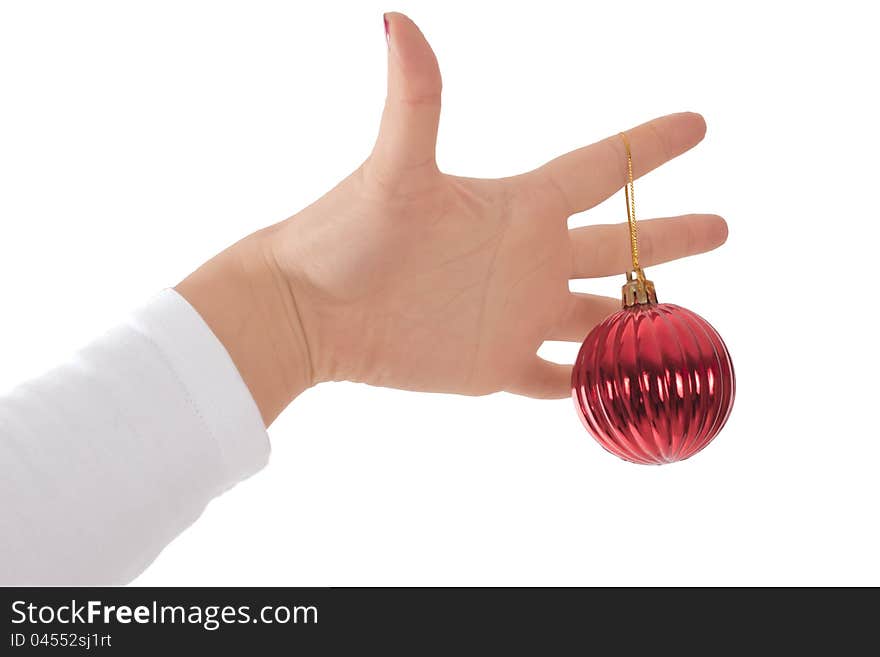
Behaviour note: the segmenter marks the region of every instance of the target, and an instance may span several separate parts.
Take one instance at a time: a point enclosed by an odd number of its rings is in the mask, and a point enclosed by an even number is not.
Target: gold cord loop
[[[620,136],[623,142],[625,150],[627,163],[627,180],[624,188],[626,201],[630,240],[633,271],[639,280],[644,283],[645,277],[639,263],[638,240],[635,206],[634,187],[634,180],[631,149],[628,138],[625,133],[621,132]]]
[[[639,262],[638,238],[635,208],[633,167],[631,150],[628,138],[625,133],[620,133],[625,149],[627,164],[627,178],[624,189],[626,201],[632,261],[632,271],[627,272],[627,282],[623,287],[622,294],[624,307],[630,307],[635,305],[657,303],[656,294],[653,283],[646,279]]]

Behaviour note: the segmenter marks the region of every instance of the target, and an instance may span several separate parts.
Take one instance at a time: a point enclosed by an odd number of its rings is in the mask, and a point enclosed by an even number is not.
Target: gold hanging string
[[[625,192],[632,261],[632,270],[626,273],[627,280],[622,289],[622,300],[624,309],[638,305],[657,303],[656,292],[653,282],[646,279],[639,262],[638,240],[634,192],[634,178],[631,149],[626,133],[620,133],[625,149],[627,165],[627,178],[624,188]]]
[[[620,136],[623,142],[625,150],[627,163],[627,180],[624,188],[627,208],[627,215],[629,230],[633,272],[641,282],[645,282],[645,277],[639,263],[638,239],[635,208],[634,187],[634,180],[631,149],[629,141],[625,133],[621,132]]]

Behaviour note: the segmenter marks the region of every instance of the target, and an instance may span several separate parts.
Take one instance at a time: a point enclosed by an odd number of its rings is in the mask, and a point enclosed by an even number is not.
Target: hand
[[[217,258],[234,264],[254,315],[274,325],[248,341],[252,349],[270,349],[258,364],[239,362],[255,358],[229,342],[239,340],[250,320],[235,318],[235,304],[211,296],[205,273],[197,272],[177,287],[202,314],[229,349],[269,423],[300,389],[321,381],[348,380],[404,389],[480,395],[502,390],[544,399],[570,395],[570,366],[543,361],[535,353],[544,340],[581,341],[594,325],[620,308],[620,299],[569,293],[568,279],[616,275],[630,268],[626,224],[567,229],[567,217],[596,205],[623,187],[627,166],[619,135],[562,156],[533,171],[505,179],[470,179],[440,173],[434,155],[440,109],[441,77],[435,56],[417,27],[402,14],[388,14],[388,93],[378,138],[370,157],[337,187],[297,215],[250,237]],[[725,220],[713,215],[688,215],[640,222],[641,262],[650,265],[714,249],[726,240]],[[637,177],[695,146],[704,136],[705,124],[698,114],[684,113],[662,117],[628,131]]]

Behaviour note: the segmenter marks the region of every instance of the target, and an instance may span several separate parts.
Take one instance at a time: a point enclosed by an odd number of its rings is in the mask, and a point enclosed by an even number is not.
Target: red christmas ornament
[[[724,426],[733,405],[736,384],[730,356],[721,338],[711,325],[695,313],[674,304],[645,303],[628,307],[606,319],[589,334],[583,344],[574,367],[572,385],[576,408],[585,427],[604,448],[625,460],[645,464],[660,464],[686,459],[706,446]]]
[[[584,340],[572,372],[572,392],[577,412],[585,427],[605,449],[625,460],[642,464],[662,464],[686,459],[702,449],[720,432],[732,409],[735,393],[735,376],[729,353],[721,337],[707,321],[689,310],[672,304],[658,304],[653,283],[647,280],[639,266],[630,150],[626,135],[622,135],[626,149],[629,175],[626,193],[633,265],[623,289],[623,309],[596,326]]]

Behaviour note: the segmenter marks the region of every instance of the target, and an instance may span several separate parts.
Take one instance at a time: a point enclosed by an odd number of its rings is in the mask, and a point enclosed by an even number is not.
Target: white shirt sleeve
[[[80,351],[70,362],[0,397],[0,585],[94,585],[127,583],[150,564],[167,543],[194,521],[210,500],[263,467],[269,458],[269,442],[258,409],[227,351],[194,309],[176,292],[166,289],[127,321]]]

